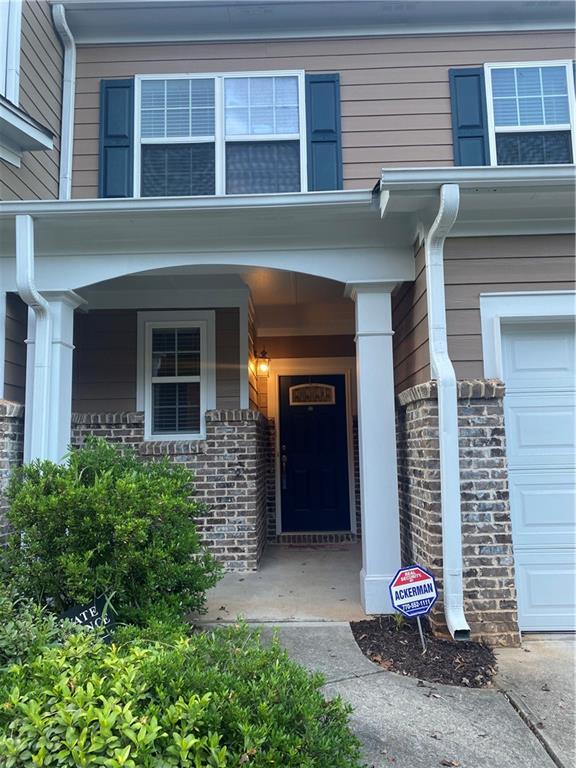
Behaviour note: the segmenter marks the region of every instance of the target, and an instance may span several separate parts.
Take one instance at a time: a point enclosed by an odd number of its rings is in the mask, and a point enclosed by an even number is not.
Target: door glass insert
[[[319,383],[306,383],[290,387],[289,392],[289,406],[331,405],[335,404],[335,386]]]

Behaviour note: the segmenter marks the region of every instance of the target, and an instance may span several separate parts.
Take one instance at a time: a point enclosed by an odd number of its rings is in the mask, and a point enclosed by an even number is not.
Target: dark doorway
[[[279,381],[280,393],[280,455],[282,522],[282,532],[307,531],[350,531],[348,458],[345,375],[302,376],[281,376]]]

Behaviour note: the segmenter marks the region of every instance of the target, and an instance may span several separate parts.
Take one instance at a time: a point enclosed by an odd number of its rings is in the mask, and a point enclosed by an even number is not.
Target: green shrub
[[[142,623],[155,615],[179,614],[203,608],[206,589],[214,585],[220,575],[220,567],[212,556],[201,547],[194,519],[202,507],[189,497],[193,490],[192,475],[186,468],[166,461],[142,462],[130,451],[120,449],[101,440],[91,439],[83,449],[71,452],[66,465],[57,465],[47,461],[26,465],[14,474],[9,490],[9,519],[12,531],[3,557],[5,568],[24,593],[61,611],[77,603],[83,603],[102,593],[114,595],[113,604],[119,619]]]
[[[34,658],[49,646],[63,641],[72,634],[78,633],[79,629],[70,622],[63,622],[30,599],[18,597],[15,591],[7,585],[0,582],[0,671],[13,663],[24,663]]]
[[[264,648],[246,627],[235,627],[180,640],[176,645],[138,642],[109,647],[84,636],[70,638],[64,647],[51,649],[28,665],[11,669],[10,685],[0,697],[0,764],[6,768],[96,766],[137,768],[202,767],[295,768],[359,768],[358,744],[347,725],[349,710],[340,700],[325,702],[319,690],[323,678],[310,674],[290,660],[276,642]]]

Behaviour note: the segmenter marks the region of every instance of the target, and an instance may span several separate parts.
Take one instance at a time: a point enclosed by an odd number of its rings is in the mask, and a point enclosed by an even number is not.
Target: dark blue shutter
[[[483,67],[476,68],[452,69],[449,72],[452,115],[452,126],[454,150],[454,163],[458,166],[474,166],[489,165],[489,145],[484,74]]]
[[[306,76],[307,151],[308,179],[308,191],[342,189],[341,115],[340,110],[339,74],[312,74]]]
[[[99,196],[103,198],[118,198],[131,197],[133,193],[133,146],[134,124],[134,79],[129,79],[101,80],[100,103],[99,185]]]

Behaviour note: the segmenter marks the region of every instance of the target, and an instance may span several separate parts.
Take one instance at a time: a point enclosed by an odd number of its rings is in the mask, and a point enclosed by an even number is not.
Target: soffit
[[[109,0],[60,0],[65,8],[68,23],[78,43],[168,41],[376,35],[406,35],[438,33],[570,28],[574,22],[574,5],[567,0],[488,0],[481,2],[438,0],[272,0],[257,2],[251,0]]]

